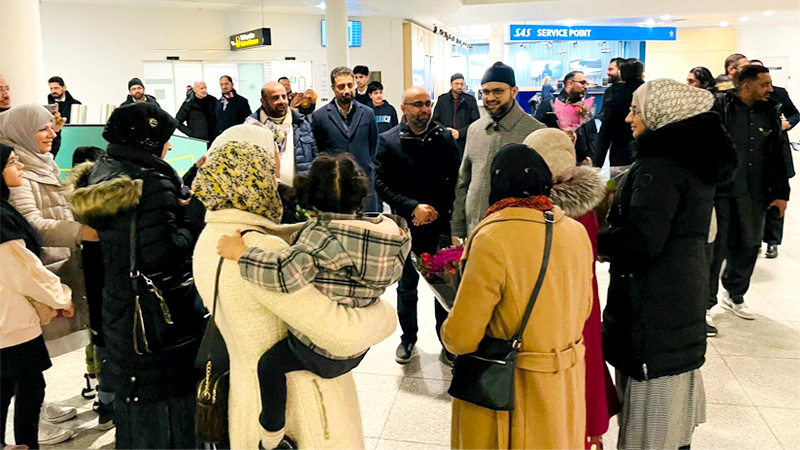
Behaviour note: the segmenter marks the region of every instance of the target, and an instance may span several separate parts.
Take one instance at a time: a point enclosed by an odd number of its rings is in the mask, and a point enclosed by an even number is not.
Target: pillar
[[[8,83],[14,89],[11,93],[11,106],[27,103],[44,103],[48,91],[43,70],[43,58],[40,10],[39,1],[33,0],[1,0],[0,5],[0,60],[0,72]]]
[[[327,45],[326,50],[327,64],[329,71],[338,66],[345,66],[349,67],[349,54],[347,34],[347,0],[325,0],[325,17],[326,23]]]
[[[504,51],[504,31],[502,26],[492,26],[489,43],[489,65],[493,64],[498,61],[503,61]]]

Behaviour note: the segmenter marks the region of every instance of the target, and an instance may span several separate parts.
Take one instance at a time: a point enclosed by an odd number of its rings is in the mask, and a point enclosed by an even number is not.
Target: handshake
[[[412,214],[412,221],[413,225],[418,226],[426,225],[431,223],[438,218],[438,212],[432,206],[425,204],[418,204],[414,210]]]

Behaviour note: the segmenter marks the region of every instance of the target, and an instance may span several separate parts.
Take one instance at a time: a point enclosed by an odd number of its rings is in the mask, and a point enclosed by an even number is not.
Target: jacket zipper
[[[324,404],[322,392],[317,379],[312,379],[312,381],[316,390],[318,404],[323,427],[324,437],[325,441],[330,439],[330,435],[328,423],[326,410]]]
[[[483,361],[493,363],[504,365],[508,364],[507,363],[507,362],[503,360],[489,359],[485,358],[475,355],[463,355]]]
[[[644,377],[644,380],[647,381],[649,380],[648,369],[646,363],[643,363],[642,365],[642,369]]]

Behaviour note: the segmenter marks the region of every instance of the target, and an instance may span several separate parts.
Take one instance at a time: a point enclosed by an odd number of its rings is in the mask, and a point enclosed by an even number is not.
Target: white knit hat
[[[576,154],[574,146],[570,137],[564,132],[555,128],[544,128],[533,132],[526,137],[523,143],[534,150],[544,159],[552,174],[554,183],[558,183],[570,180],[574,174],[576,166]]]

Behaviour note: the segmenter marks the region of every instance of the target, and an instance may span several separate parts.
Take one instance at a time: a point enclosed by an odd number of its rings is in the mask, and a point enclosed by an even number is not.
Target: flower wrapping
[[[464,250],[463,246],[444,248],[432,256],[428,252],[418,256],[413,254],[413,260],[415,267],[430,286],[436,298],[445,309],[449,311],[452,307],[461,277],[459,266],[460,261]]]
[[[569,132],[573,132],[594,118],[595,107],[594,102],[595,98],[591,97],[579,102],[573,103],[565,103],[558,99],[553,101],[553,110],[557,119],[559,128],[564,131]]]

